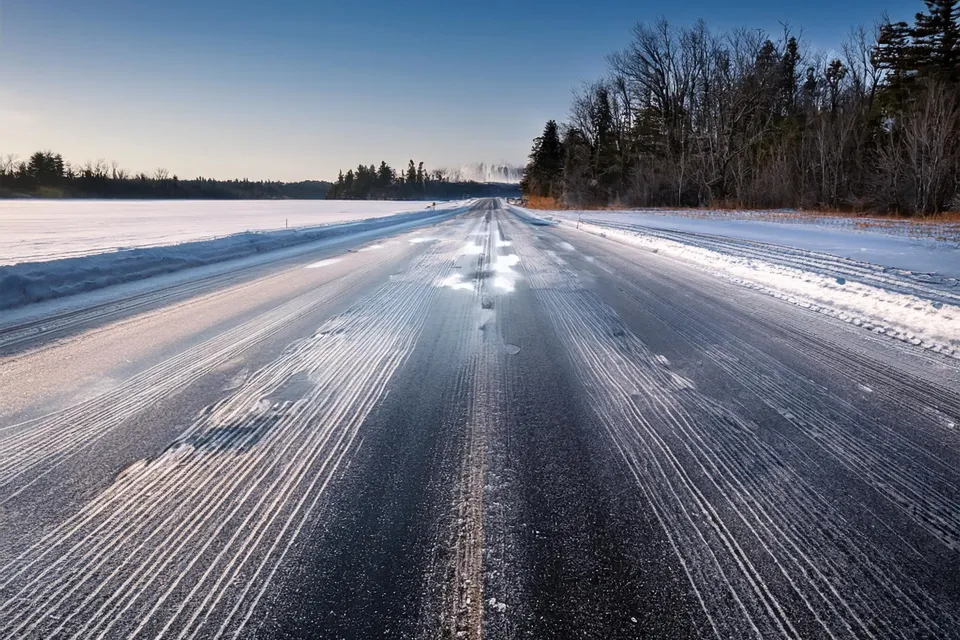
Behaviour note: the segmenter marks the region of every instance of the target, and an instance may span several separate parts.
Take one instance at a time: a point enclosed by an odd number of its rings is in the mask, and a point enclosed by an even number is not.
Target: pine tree
[[[618,177],[618,157],[615,137],[613,131],[613,119],[608,90],[602,85],[596,88],[593,98],[594,102],[593,119],[592,124],[595,136],[593,151],[593,165],[594,175],[600,188],[604,190],[609,189]],[[603,194],[603,199],[606,199],[607,194]]]
[[[417,177],[416,166],[413,160],[411,158],[409,161],[408,168],[406,174],[406,181],[408,185],[415,185],[417,182]]]
[[[381,162],[377,175],[377,179],[378,187],[384,190],[388,190],[393,185],[394,179],[394,174],[393,169],[384,161]]]
[[[911,33],[918,73],[925,76],[934,76],[951,83],[960,81],[960,0],[925,0],[929,13],[918,13]]]
[[[557,122],[550,119],[546,124],[542,135],[534,139],[533,147],[521,183],[521,188],[523,192],[531,195],[555,197],[559,195],[563,166],[563,152]]]

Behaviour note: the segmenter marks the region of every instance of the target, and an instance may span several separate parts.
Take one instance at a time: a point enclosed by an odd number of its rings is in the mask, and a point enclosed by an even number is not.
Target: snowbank
[[[655,213],[582,212],[547,212],[572,229],[580,218],[579,230],[678,259],[704,271],[796,305],[928,349],[960,358],[960,248],[955,243],[839,228],[729,219],[701,219]],[[519,216],[534,216],[529,211],[512,207]]]
[[[702,212],[700,218],[656,212],[550,212],[570,222],[577,219],[625,228],[635,227],[693,234],[705,234],[774,244],[825,253],[893,268],[951,277],[960,279],[960,243],[926,238],[910,237],[890,232],[900,228],[884,230],[879,227],[859,229],[851,224],[839,226],[837,218],[812,216],[804,218],[805,223],[796,222],[797,218],[785,218],[781,223],[750,219],[732,219],[728,216],[713,218]],[[846,218],[842,221],[854,223],[856,219]]]
[[[75,294],[190,268],[251,256],[307,243],[359,233],[394,228],[400,229],[439,221],[466,211],[471,203],[462,203],[458,206],[425,210],[338,224],[275,231],[238,233],[221,238],[163,246],[131,249],[39,262],[25,262],[0,267],[0,309],[9,309],[36,302]]]
[[[960,357],[960,291],[951,292],[949,288],[917,289],[915,294],[901,293],[885,288],[815,271],[811,261],[811,270],[779,265],[772,261],[727,254],[669,239],[588,223],[580,223],[581,230],[682,260],[712,274],[804,308],[831,316],[879,334],[884,334],[911,344],[955,357]]]
[[[558,222],[549,217],[537,215],[527,209],[513,205],[504,203],[502,206],[508,211],[527,222],[527,223],[539,226],[549,226],[558,224]]]
[[[347,222],[423,210],[432,202],[410,201],[265,200],[240,201],[60,200],[0,200],[0,264],[44,261],[128,249],[170,245],[218,238],[247,231],[269,231]],[[438,207],[452,206],[442,202]]]

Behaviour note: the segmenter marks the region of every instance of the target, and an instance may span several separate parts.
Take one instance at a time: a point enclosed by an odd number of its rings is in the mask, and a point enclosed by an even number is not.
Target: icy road
[[[547,226],[483,200],[461,215],[411,230],[357,238],[165,289],[0,331],[0,638],[960,638],[960,360],[791,303],[656,252],[566,226]]]

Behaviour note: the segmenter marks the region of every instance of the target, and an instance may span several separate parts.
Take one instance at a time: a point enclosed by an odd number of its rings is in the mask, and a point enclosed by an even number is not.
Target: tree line
[[[575,91],[567,123],[548,122],[534,142],[521,186],[527,197],[553,199],[566,206],[703,206],[811,208],[933,214],[960,206],[960,0],[924,0],[926,7],[911,24],[883,18],[873,29],[855,28],[834,55],[810,49],[786,25],[778,38],[753,30],[712,31],[703,21],[680,29],[663,20],[635,25],[629,46],[608,56],[606,76]]]
[[[161,167],[151,175],[142,173],[133,174],[121,168],[117,162],[91,161],[75,166],[52,151],[38,151],[24,161],[11,154],[0,157],[0,195],[7,196],[182,199],[324,199],[330,182],[312,180],[295,182],[237,180],[217,180],[201,177],[183,180]]]
[[[501,196],[518,195],[515,187],[506,184],[450,181],[444,170],[426,170],[423,162],[416,163],[411,158],[405,171],[397,171],[383,160],[378,167],[373,164],[366,166],[360,164],[355,170],[351,169],[346,172],[340,171],[336,182],[332,184],[327,194],[327,199],[410,199],[414,200],[441,199],[450,199],[468,197]]]

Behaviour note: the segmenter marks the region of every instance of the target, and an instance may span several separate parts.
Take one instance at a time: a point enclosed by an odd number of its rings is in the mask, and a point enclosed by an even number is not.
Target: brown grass
[[[528,199],[525,199],[525,206],[532,209],[553,210],[558,210],[566,208],[555,198],[535,195],[531,195]]]

